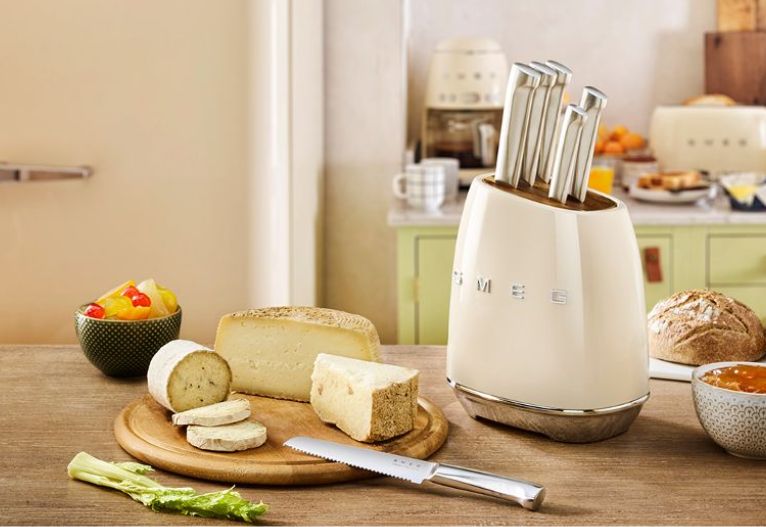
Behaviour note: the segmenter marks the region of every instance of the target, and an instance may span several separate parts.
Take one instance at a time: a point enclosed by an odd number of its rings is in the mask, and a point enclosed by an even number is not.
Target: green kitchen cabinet
[[[447,326],[452,267],[457,229],[450,227],[431,227],[427,228],[398,228],[398,263],[397,267],[398,295],[398,338],[400,343],[445,343],[447,339]]]
[[[766,224],[723,224],[719,225],[685,225],[681,226],[643,225],[635,227],[641,260],[644,265],[644,280],[647,312],[658,301],[679,290],[694,288],[710,288],[732,296],[753,308],[766,322]],[[398,336],[400,344],[446,344],[447,332],[451,275],[457,227],[403,226],[397,228]],[[646,270],[646,259],[653,254],[660,272],[649,279]]]

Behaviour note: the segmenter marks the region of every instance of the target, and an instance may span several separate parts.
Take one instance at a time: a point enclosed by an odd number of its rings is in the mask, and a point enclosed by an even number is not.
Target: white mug
[[[445,170],[445,178],[446,192],[445,201],[456,201],[459,189],[459,162],[457,159],[448,157],[432,157],[430,158],[425,158],[421,160],[421,165],[428,166],[443,166]]]
[[[428,165],[408,164],[404,173],[396,175],[393,180],[393,192],[397,198],[406,200],[410,207],[431,212],[438,210],[444,201],[446,192],[445,185],[446,176],[444,167],[440,165]]]

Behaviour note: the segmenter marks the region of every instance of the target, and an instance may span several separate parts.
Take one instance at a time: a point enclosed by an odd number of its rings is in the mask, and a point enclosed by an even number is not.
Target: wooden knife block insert
[[[766,104],[766,32],[747,31],[745,32],[714,32],[705,34],[705,92],[709,94],[722,94],[727,95],[739,103],[761,105]]]
[[[503,182],[496,182],[493,176],[488,176],[483,179],[486,183],[498,189],[533,201],[560,209],[582,211],[595,211],[604,210],[617,207],[617,203],[609,198],[587,191],[586,200],[582,203],[570,197],[565,204],[548,197],[549,185],[538,178],[533,186],[531,186],[521,179],[518,187],[515,188]]]

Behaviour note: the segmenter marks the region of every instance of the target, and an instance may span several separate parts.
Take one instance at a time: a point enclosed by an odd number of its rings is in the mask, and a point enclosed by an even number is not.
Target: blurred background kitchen
[[[314,304],[360,313],[375,322],[384,343],[445,343],[451,260],[465,188],[473,175],[492,170],[499,131],[493,123],[502,106],[506,63],[553,59],[576,71],[565,97],[576,103],[586,80],[609,95],[591,183],[625,200],[632,214],[644,262],[647,306],[679,289],[710,286],[744,301],[766,318],[766,215],[762,211],[761,172],[766,172],[766,98],[766,0],[749,0],[323,0],[0,0],[0,161],[0,284],[0,343],[75,343],[71,317],[76,307],[126,279],[152,277],[175,291],[184,309],[183,337],[211,343],[220,314],[248,307],[283,304]],[[412,195],[408,180],[430,170],[440,188],[426,200]],[[453,157],[461,166],[456,180],[449,161],[420,162],[429,157]]]

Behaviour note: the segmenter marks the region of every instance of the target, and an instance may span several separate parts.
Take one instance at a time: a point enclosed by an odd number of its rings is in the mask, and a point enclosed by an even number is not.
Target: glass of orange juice
[[[589,188],[607,194],[611,194],[613,189],[613,185],[615,173],[614,168],[615,167],[603,165],[591,166],[589,182]]]

